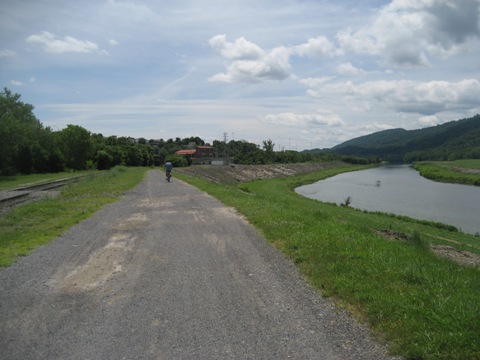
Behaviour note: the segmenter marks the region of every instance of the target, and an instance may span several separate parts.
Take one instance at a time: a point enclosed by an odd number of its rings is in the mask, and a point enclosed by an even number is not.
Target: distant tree
[[[104,150],[98,150],[96,154],[96,158],[95,160],[97,165],[97,169],[100,170],[106,170],[110,169],[113,165],[113,157],[108,151]]]
[[[90,132],[78,125],[67,125],[67,127],[59,132],[57,137],[58,145],[62,152],[65,162],[67,168],[78,170],[82,170],[86,169],[87,161],[93,157],[91,152],[92,148],[92,144],[90,140]]]
[[[274,145],[275,145],[271,139],[269,139],[263,141],[263,149],[264,149],[266,154],[266,158],[267,162],[273,162],[274,160]]]
[[[187,167],[188,165],[187,159],[184,156],[172,154],[167,156],[166,155],[165,162],[170,161],[174,167]],[[163,166],[164,162],[162,165]]]
[[[11,175],[18,172],[27,173],[34,172],[36,167],[43,168],[45,164],[37,164],[34,162],[43,161],[48,157],[43,155],[48,152],[49,144],[53,139],[46,134],[50,129],[45,129],[42,124],[35,116],[33,112],[34,107],[30,104],[22,103],[20,94],[13,94],[9,89],[5,88],[0,94],[0,175]]]

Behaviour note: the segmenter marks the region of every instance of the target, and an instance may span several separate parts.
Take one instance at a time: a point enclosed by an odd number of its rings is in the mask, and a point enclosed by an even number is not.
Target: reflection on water
[[[351,201],[350,206],[363,210],[384,212],[407,216],[418,219],[430,220],[453,225],[465,232],[474,234],[480,231],[480,188],[474,186],[439,183],[421,177],[416,170],[407,165],[390,165],[365,170],[345,173],[308,185],[297,188],[296,192],[306,197],[339,204],[344,203],[348,196]]]

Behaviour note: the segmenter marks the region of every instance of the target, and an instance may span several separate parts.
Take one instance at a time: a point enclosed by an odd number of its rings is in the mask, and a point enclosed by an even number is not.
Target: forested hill
[[[378,158],[382,160],[393,162],[404,162],[409,163],[414,161],[429,160],[443,161],[469,158],[480,159],[480,115],[478,114],[471,118],[454,121],[431,127],[416,130],[392,129],[378,132],[350,140],[328,150],[337,154]]]

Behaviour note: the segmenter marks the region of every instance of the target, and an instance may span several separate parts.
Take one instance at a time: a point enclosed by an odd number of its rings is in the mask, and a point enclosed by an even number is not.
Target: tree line
[[[34,106],[21,102],[21,96],[5,88],[0,94],[0,176],[20,174],[43,173],[92,169],[105,170],[118,165],[131,166],[158,166],[168,160],[173,162],[175,166],[190,166],[188,158],[174,154],[175,152],[193,144],[197,146],[208,145],[199,137],[176,138],[167,140],[109,136],[92,133],[79,125],[68,125],[64,129],[56,131],[44,126],[34,114]],[[214,140],[212,146],[217,150],[217,157],[224,158],[238,164],[260,164],[342,160],[355,163],[365,163],[369,160],[348,156],[341,156],[325,152],[320,154],[302,153],[295,151],[274,151],[274,143],[270,140],[265,140],[262,147],[244,140],[225,142]]]

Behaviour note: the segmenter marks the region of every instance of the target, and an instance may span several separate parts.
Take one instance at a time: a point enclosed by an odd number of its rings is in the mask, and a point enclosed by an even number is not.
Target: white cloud
[[[236,39],[235,42],[228,42],[225,35],[219,35],[212,37],[209,41],[209,43],[224,59],[233,61],[238,60],[255,60],[263,58],[265,56],[265,52],[261,48],[255,44],[247,40],[243,37]]]
[[[319,87],[333,79],[334,79],[334,77],[328,76],[324,77],[318,78],[310,78],[300,79],[299,82],[300,83],[310,88],[315,88]]]
[[[328,40],[325,36],[320,36],[316,38],[310,38],[307,43],[296,46],[294,48],[295,53],[301,56],[307,56],[313,58],[330,58],[336,55],[340,55],[342,53],[337,50],[333,43]]]
[[[349,62],[348,63],[344,63],[338,66],[337,69],[337,73],[344,76],[353,76],[365,73],[365,71],[354,66]]]
[[[114,39],[110,39],[109,42],[110,45],[115,46],[119,45],[118,41]]]
[[[5,57],[12,57],[16,56],[16,53],[14,51],[7,49],[0,49],[0,58]]]
[[[320,58],[330,58],[341,53],[325,36],[320,36],[316,38],[310,38],[306,43],[296,46],[288,47],[280,46],[268,51],[263,49],[254,43],[241,37],[232,42],[227,41],[226,35],[216,35],[209,40],[209,43],[226,62],[227,73],[219,73],[209,78],[210,81],[230,82],[258,82],[266,80],[284,80],[292,76],[291,71],[290,56],[295,55],[317,59]]]
[[[407,80],[391,81],[371,81],[356,85],[351,82],[342,83],[330,85],[325,91],[329,92],[334,91],[359,100],[369,99],[396,111],[410,113],[417,113],[427,115],[431,115],[442,111],[468,109],[477,106],[480,102],[480,81],[475,79],[467,79],[457,82],[437,81],[423,82],[419,82]]]
[[[268,52],[263,50],[258,46],[242,37],[233,42],[228,42],[225,35],[218,35],[213,37],[209,40],[209,44],[227,61],[227,72],[214,75],[209,79],[210,81],[231,82],[258,82],[266,80],[284,80],[290,76],[290,70],[289,57],[291,53],[289,49],[282,47],[275,48]]]
[[[338,33],[338,39],[343,49],[357,53],[381,56],[386,58],[389,63],[396,65],[428,65],[428,56],[451,56],[466,48],[471,39],[480,39],[480,2],[476,0],[395,0],[380,11],[371,25],[356,30],[348,29]]]
[[[263,120],[268,123],[276,125],[291,126],[305,126],[318,127],[327,126],[331,127],[342,126],[345,124],[339,115],[331,112],[325,111],[318,111],[320,112],[309,114],[299,114],[291,112],[287,112],[278,114],[270,114],[265,116]]]
[[[434,115],[426,115],[428,116],[423,116],[419,118],[419,121],[423,126],[428,127],[433,126],[439,124],[439,122],[438,118]]]
[[[20,81],[16,80],[12,80],[11,83],[12,85],[17,86],[23,86],[24,84]]]
[[[67,52],[71,52],[90,53],[99,49],[97,44],[89,41],[82,41],[70,36],[66,36],[63,40],[58,38],[53,34],[47,31],[44,31],[39,34],[31,35],[26,38],[27,42],[35,43],[39,43],[44,45],[46,51],[49,52],[58,54]]]

